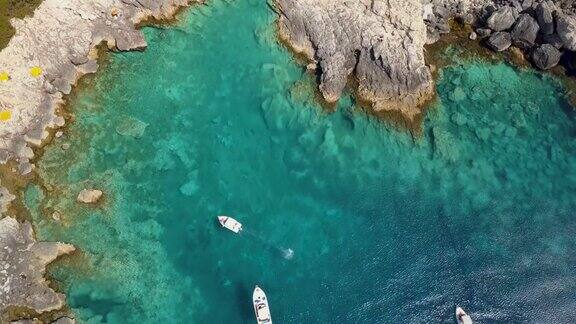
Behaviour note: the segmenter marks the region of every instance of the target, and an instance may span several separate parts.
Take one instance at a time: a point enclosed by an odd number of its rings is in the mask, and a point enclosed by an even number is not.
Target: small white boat
[[[253,293],[253,302],[256,318],[258,324],[272,324],[272,322],[269,308],[267,298],[263,290],[257,286],[256,286]]]
[[[239,233],[242,229],[242,224],[233,218],[226,216],[218,216],[218,220],[221,225],[225,228],[229,229],[235,233]]]
[[[460,307],[456,307],[456,311],[455,313],[458,324],[473,324],[471,317],[461,308]]]

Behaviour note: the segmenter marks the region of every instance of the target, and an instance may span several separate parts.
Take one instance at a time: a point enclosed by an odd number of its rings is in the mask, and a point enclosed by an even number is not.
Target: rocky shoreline
[[[442,34],[450,33],[449,20],[456,19],[475,27],[468,37],[476,39],[495,51],[506,51],[512,46],[521,49],[536,67],[548,70],[576,52],[576,9],[572,1],[407,0],[396,2],[377,0],[276,0],[279,37],[297,53],[308,59],[308,68],[318,75],[320,92],[327,102],[337,102],[351,78],[355,79],[357,99],[369,103],[374,113],[390,112],[399,114],[409,121],[417,120],[425,106],[435,95],[433,69],[425,57],[426,46],[437,42]],[[147,43],[137,26],[148,19],[159,20],[170,19],[178,9],[200,0],[101,0],[95,1],[73,0],[46,0],[36,9],[34,17],[12,21],[17,32],[6,48],[0,52],[0,165],[14,160],[17,173],[26,174],[33,172],[34,148],[43,144],[52,132],[66,122],[57,112],[79,78],[98,69],[96,46],[105,43],[109,49],[121,51],[145,49]],[[73,252],[75,247],[62,243],[35,242],[30,223],[21,223],[6,214],[9,205],[16,197],[0,184],[0,248],[0,303],[0,315],[11,307],[24,307],[42,313],[61,308],[64,304],[64,296],[53,291],[43,277],[46,265],[58,257]],[[96,202],[103,193],[96,193],[98,198],[84,195],[78,200],[88,203]],[[53,319],[63,323],[72,319]]]
[[[108,49],[118,51],[141,50],[148,46],[138,25],[151,21],[166,21],[172,19],[178,10],[193,3],[203,3],[202,0],[104,0],[91,1],[77,0],[44,0],[34,12],[34,16],[10,21],[16,32],[8,44],[0,53],[0,164],[12,164],[16,173],[23,175],[33,173],[34,149],[41,146],[57,128],[64,126],[65,119],[57,112],[80,77],[86,74],[95,72],[98,68],[96,46],[106,44]],[[27,222],[21,223],[9,215],[9,205],[17,197],[5,188],[6,184],[0,184],[0,321],[13,320],[19,312],[12,309],[24,309],[24,314],[29,313],[41,314],[62,308],[65,304],[65,296],[51,290],[43,276],[47,265],[60,256],[75,251],[72,245],[61,243],[35,242],[31,224]],[[55,323],[74,323],[73,319],[63,317],[49,319]],[[39,319],[23,319],[12,323],[40,323]],[[6,317],[9,310],[13,315]]]
[[[509,0],[409,0],[395,3],[379,0],[346,1],[342,0],[276,0],[275,9],[279,15],[278,24],[279,38],[297,53],[307,58],[309,62],[307,67],[319,76],[319,89],[326,101],[335,102],[340,98],[349,78],[355,79],[357,100],[368,104],[374,113],[392,112],[400,115],[411,124],[420,115],[427,103],[435,94],[431,63],[425,61],[426,46],[436,43],[443,34],[451,33],[450,20],[456,19],[475,28],[469,35],[470,39],[479,40],[490,49],[500,52],[516,46],[538,68],[546,70],[559,64],[562,57],[571,58],[576,48],[576,5],[573,1]],[[568,59],[568,68],[573,70],[576,60]]]

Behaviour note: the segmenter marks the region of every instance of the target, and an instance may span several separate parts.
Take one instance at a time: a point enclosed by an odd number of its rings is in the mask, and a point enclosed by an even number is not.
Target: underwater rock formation
[[[61,308],[64,304],[65,297],[49,288],[46,281],[43,277],[46,266],[60,256],[75,251],[74,247],[68,244],[48,242],[38,242],[34,239],[31,224],[27,222],[21,224],[15,219],[8,216],[0,220],[0,313],[4,312],[9,306],[24,307],[32,309],[39,313]]]
[[[95,203],[99,201],[103,194],[104,193],[100,190],[94,189],[84,189],[79,192],[79,193],[77,197],[77,201],[82,203],[89,204]]]

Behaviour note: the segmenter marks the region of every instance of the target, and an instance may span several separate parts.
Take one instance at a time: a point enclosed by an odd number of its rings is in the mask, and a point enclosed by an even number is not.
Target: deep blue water
[[[51,193],[33,185],[26,194],[40,238],[74,243],[81,252],[76,262],[64,262],[50,272],[59,281],[77,318],[86,323],[254,323],[251,295],[255,283],[267,292],[275,323],[453,323],[455,305],[462,305],[479,323],[568,323],[576,321],[576,128],[573,109],[567,105],[560,84],[552,78],[501,64],[461,60],[442,71],[438,85],[439,101],[427,113],[422,137],[413,138],[409,133],[367,116],[346,96],[333,113],[324,112],[314,99],[314,81],[275,40],[274,15],[263,1],[216,1],[190,9],[178,26],[165,29],[144,29],[150,46],[145,52],[112,54],[109,65],[76,96],[72,105],[76,119],[65,135],[50,146],[39,163],[39,171]],[[78,192],[89,186],[105,191],[104,203],[96,207],[81,206],[74,201]],[[245,233],[239,237],[218,227],[215,215],[231,215],[244,223]],[[290,260],[282,253],[289,248],[295,252]],[[50,218],[55,210],[61,214],[61,222]]]

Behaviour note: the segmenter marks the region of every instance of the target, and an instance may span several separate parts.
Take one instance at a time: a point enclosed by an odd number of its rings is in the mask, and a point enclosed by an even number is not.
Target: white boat
[[[461,308],[460,307],[456,307],[456,313],[455,311],[457,322],[459,324],[473,324],[471,317]]]
[[[232,217],[224,216],[218,216],[218,220],[221,225],[225,228],[229,229],[235,233],[239,233],[242,229],[242,224],[233,218]]]
[[[272,324],[272,322],[269,308],[267,298],[263,290],[257,286],[256,286],[253,293],[253,302],[256,318],[258,324]]]

